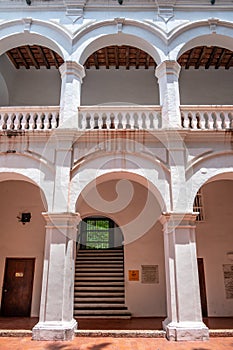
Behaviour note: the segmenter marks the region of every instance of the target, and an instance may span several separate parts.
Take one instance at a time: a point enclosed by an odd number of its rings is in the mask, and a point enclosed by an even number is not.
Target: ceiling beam
[[[205,69],[208,69],[210,66],[214,58],[215,54],[217,50],[217,47],[213,47],[208,60],[205,65]]]
[[[43,49],[41,46],[38,46],[38,49],[41,55],[41,57],[47,69],[50,69],[50,65],[47,59]]]
[[[198,59],[195,65],[195,69],[198,69],[200,67],[201,63],[202,60],[205,54],[206,48],[204,45],[201,49]]]
[[[26,47],[25,45],[25,49],[32,62],[36,69],[40,69],[40,66],[35,58],[31,49],[30,46],[27,45]]]
[[[222,60],[225,54],[225,49],[223,48],[220,55],[219,56],[217,61],[215,65],[215,69],[217,69],[221,66]]]
[[[50,54],[51,54],[53,61],[54,59],[55,66],[58,70],[59,66],[59,63],[53,50],[50,50]]]
[[[119,69],[119,50],[118,46],[115,46],[115,65],[116,69]]]
[[[8,51],[7,54],[8,57],[12,63],[15,67],[17,69],[21,68],[19,67],[21,66],[17,63],[12,54],[11,51]]]
[[[229,69],[232,63],[233,59],[233,52],[230,56],[230,59],[229,57],[228,61],[225,66],[225,69]]]
[[[28,64],[20,50],[20,47],[19,47],[17,48],[16,49],[17,53],[22,62],[26,69],[29,69],[30,67],[30,65]]]

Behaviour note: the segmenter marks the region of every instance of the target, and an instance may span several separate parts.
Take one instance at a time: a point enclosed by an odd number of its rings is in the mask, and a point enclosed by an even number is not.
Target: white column
[[[61,74],[62,84],[61,88],[60,105],[60,127],[67,128],[78,127],[78,107],[80,106],[81,94],[81,88],[82,80],[85,75],[85,71],[84,67],[76,62],[70,61],[66,61],[59,69]]]
[[[162,128],[176,128],[181,126],[180,106],[180,102],[179,85],[178,80],[181,66],[175,61],[164,61],[158,66],[157,66],[155,74],[158,79],[160,94],[160,104],[162,107]]]
[[[80,220],[79,214],[75,213],[43,213],[44,217],[47,223],[46,228],[46,233],[44,261],[41,300],[39,321],[32,330],[32,336],[34,340],[71,340],[77,327],[77,323],[73,318],[74,278],[74,272],[76,248],[77,226]]]
[[[200,294],[196,251],[195,224],[196,213],[191,214],[183,213],[169,213],[162,216],[161,221],[163,225],[165,257],[166,281],[167,303],[167,317],[163,324],[168,339],[180,341],[183,340],[207,340],[209,336],[208,329],[202,321]]]

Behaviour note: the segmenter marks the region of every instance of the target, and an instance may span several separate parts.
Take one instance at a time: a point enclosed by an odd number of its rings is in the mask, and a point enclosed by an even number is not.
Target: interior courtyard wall
[[[135,182],[130,182],[133,186],[133,195],[128,205],[118,211],[113,212],[101,212],[101,199],[108,202],[111,207],[111,202],[117,199],[116,185],[119,180],[111,180],[97,185],[97,191],[91,189],[88,195],[88,202],[80,196],[77,203],[77,212],[79,212],[82,218],[89,216],[104,216],[112,218],[118,224],[122,231],[124,236],[125,280],[126,305],[133,316],[143,317],[144,316],[166,316],[166,298],[165,279],[164,254],[162,228],[158,220],[159,215],[161,211],[159,204],[154,196],[143,186]],[[159,275],[159,280],[155,283],[142,283],[141,268],[142,265],[158,265]],[[129,270],[139,270],[139,281],[129,281]],[[99,207],[94,206],[93,203],[99,203]],[[147,206],[149,200],[150,206]]]
[[[215,105],[217,104],[222,105],[232,105],[232,88],[233,70],[231,69],[227,70],[223,68],[216,69],[212,67],[208,69],[204,69],[204,67],[198,69],[192,68],[188,69],[182,68],[180,74],[179,83],[181,104],[206,105],[210,104]]]
[[[55,68],[47,69],[43,67],[39,69],[31,68],[27,70],[23,67],[19,69],[16,69],[5,55],[0,56],[0,70],[5,80],[5,82],[8,88],[9,100],[8,104],[12,106],[31,106],[35,105],[38,106],[42,105],[44,106],[49,105],[47,106],[59,105],[60,99],[61,79],[59,71]],[[5,101],[1,99],[0,101],[0,105],[5,105]]]
[[[43,206],[39,188],[32,184],[22,181],[13,180],[15,181],[6,181],[0,182],[0,196],[1,200],[0,205],[0,217],[1,221],[0,240],[0,285],[1,291],[3,286],[5,263],[6,258],[35,258],[35,264],[32,299],[31,310],[31,317],[38,317],[39,315],[42,275],[44,252],[45,222],[41,214],[45,209]],[[31,212],[31,221],[23,225],[17,217],[23,212]]]
[[[157,81],[154,72],[154,68],[147,69],[133,69],[127,70],[124,68],[116,69],[114,67],[109,69],[103,69],[101,68],[97,70],[93,69],[86,69],[86,76],[83,81],[81,103],[83,105],[90,105],[110,103],[114,103],[127,104],[127,103],[147,105],[159,105],[159,93]]]
[[[202,187],[202,191],[204,211],[204,221],[197,223],[196,231],[197,243],[197,256],[204,259],[204,264],[207,301],[208,317],[222,317],[233,316],[233,298],[227,300],[225,291],[224,280],[223,264],[228,264],[233,265],[233,261],[229,260],[227,253],[232,250],[233,244],[233,223],[232,218],[233,196],[233,180],[223,180],[219,181],[214,181],[206,184]]]

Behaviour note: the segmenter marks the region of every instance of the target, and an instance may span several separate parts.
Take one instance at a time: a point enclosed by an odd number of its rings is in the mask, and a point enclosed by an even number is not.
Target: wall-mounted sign
[[[22,272],[15,272],[15,277],[23,277],[24,275],[24,273]]]
[[[226,297],[228,299],[233,299],[233,265],[231,264],[224,264],[223,267],[224,277],[224,281]]]
[[[158,265],[142,265],[142,283],[152,284],[156,283],[159,283],[159,276]]]
[[[129,281],[139,281],[139,270],[130,270],[128,271]]]

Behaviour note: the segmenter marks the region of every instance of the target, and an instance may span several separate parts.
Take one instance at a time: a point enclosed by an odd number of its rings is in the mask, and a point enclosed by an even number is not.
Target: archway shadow
[[[52,342],[54,343],[47,344],[47,347],[46,345],[45,350],[80,350],[80,347],[71,343],[67,345],[68,344],[60,343],[61,342],[56,343]],[[100,344],[88,345],[87,343],[87,350],[104,350],[104,348],[112,344],[109,342],[105,342]],[[202,349],[205,350],[207,349]],[[198,348],[197,350],[199,350]],[[201,348],[200,350],[202,350]]]

